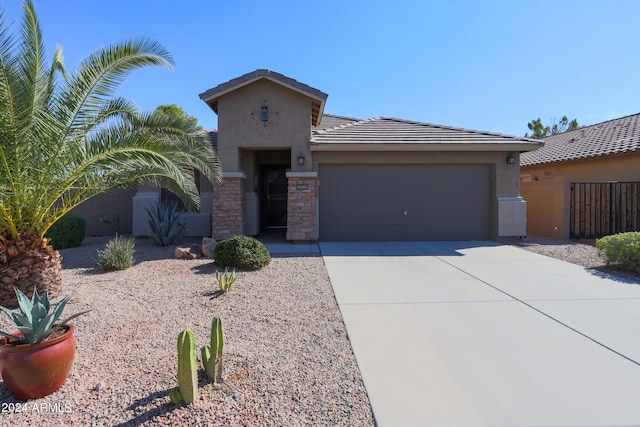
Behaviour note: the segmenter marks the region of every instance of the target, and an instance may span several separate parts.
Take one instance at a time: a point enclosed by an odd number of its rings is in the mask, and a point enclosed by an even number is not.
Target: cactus
[[[170,400],[170,401],[175,404],[179,404],[183,402],[183,400],[182,396],[178,387],[172,389],[169,394]]]
[[[211,333],[211,341],[210,345],[203,346],[201,350],[203,363],[208,378],[215,383],[218,383],[222,381],[223,362],[223,354],[224,340],[222,322],[219,317],[214,317],[212,322]]]
[[[195,340],[193,332],[187,329],[181,332],[178,337],[178,378],[179,392],[183,401],[187,404],[191,404],[198,399],[198,390],[197,371],[195,349]]]

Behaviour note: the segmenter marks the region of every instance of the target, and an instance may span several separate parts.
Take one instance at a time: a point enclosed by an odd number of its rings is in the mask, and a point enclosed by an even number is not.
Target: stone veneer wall
[[[246,177],[241,173],[225,173],[222,182],[214,185],[212,221],[212,237],[217,240],[223,240],[238,235],[243,235],[245,231],[244,181]]]
[[[286,239],[293,241],[314,241],[318,239],[317,213],[317,198],[316,194],[317,184],[317,173],[313,172],[287,172],[288,184],[288,195],[287,212],[288,218]]]

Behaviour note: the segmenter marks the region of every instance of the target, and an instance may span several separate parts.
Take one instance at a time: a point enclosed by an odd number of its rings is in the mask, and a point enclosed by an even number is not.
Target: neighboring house
[[[520,157],[522,192],[527,202],[528,232],[563,238],[576,237],[595,237],[601,234],[609,234],[604,230],[614,230],[620,227],[635,228],[636,220],[627,215],[626,209],[638,209],[637,193],[633,196],[619,184],[608,184],[612,182],[640,182],[640,113],[544,138],[544,146],[538,150],[525,153]],[[615,195],[617,191],[624,192],[624,201]],[[588,182],[601,184],[575,185]],[[627,207],[627,199],[632,207],[635,203],[635,208]]]
[[[559,177],[567,177],[574,181],[640,181],[640,113],[550,136],[544,139],[544,146],[537,150],[525,153],[521,157],[521,177],[524,182],[548,179]]]
[[[286,228],[286,238],[293,241],[398,240],[507,240],[525,236],[526,204],[520,194],[519,154],[539,148],[541,142],[530,139],[390,118],[362,120],[323,114],[328,94],[270,70],[259,69],[208,90],[199,96],[218,115],[217,150],[223,169],[223,181],[212,188],[204,185],[202,217],[211,216],[211,235],[218,240],[239,234],[255,235],[268,228]],[[150,201],[158,199],[157,190],[143,187],[134,198],[134,235],[144,230],[135,226],[135,217]]]

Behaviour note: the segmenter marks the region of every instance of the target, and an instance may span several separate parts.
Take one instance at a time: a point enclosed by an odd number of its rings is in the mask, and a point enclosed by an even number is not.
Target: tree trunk
[[[20,238],[13,240],[0,237],[0,305],[9,308],[17,308],[17,302],[14,287],[19,288],[26,296],[31,297],[35,287],[40,295],[49,290],[50,297],[59,294],[62,283],[61,255],[52,246],[47,244],[47,239],[41,239],[36,236],[31,236],[24,239]]]

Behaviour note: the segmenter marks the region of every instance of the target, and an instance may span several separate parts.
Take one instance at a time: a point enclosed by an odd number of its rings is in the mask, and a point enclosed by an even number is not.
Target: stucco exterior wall
[[[569,177],[574,182],[607,181],[640,181],[640,153],[620,156],[600,157],[592,159],[537,166],[525,166],[521,167],[521,176],[527,180],[531,181],[552,179],[558,177]]]
[[[564,177],[556,177],[553,179],[548,179],[539,181],[525,182],[521,184],[522,195],[527,202],[527,233],[543,235],[565,240],[569,239],[570,229],[570,209],[571,179]]]
[[[292,171],[310,171],[309,161],[304,165],[298,165],[297,158],[301,156],[310,159],[309,143],[311,124],[311,101],[308,97],[268,80],[262,79],[224,95],[218,101],[218,155],[225,173],[242,171],[242,161],[241,153],[245,150],[261,150],[291,148],[290,160]],[[269,108],[268,122],[261,121],[260,109],[264,104]]]
[[[132,234],[132,203],[133,197],[136,192],[136,189],[114,189],[105,192],[94,197],[72,210],[73,213],[79,215],[84,218],[87,223],[85,236],[107,236],[115,234],[115,230],[109,225],[101,222],[100,218],[109,221],[113,221],[116,214],[120,221],[119,234]]]

